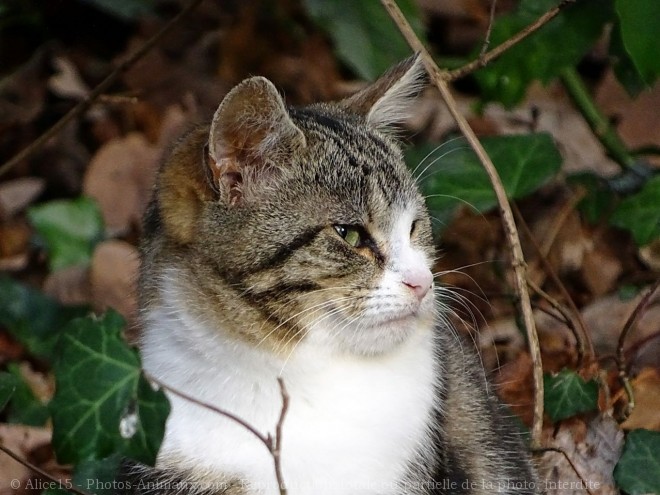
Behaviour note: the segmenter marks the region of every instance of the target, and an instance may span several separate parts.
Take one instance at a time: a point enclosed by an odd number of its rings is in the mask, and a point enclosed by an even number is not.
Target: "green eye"
[[[352,226],[346,225],[335,225],[334,227],[339,236],[347,242],[350,246],[355,247],[360,247],[363,243],[363,237],[361,231],[357,228]]]

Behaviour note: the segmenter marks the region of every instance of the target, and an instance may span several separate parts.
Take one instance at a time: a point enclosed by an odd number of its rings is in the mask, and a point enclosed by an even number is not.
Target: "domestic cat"
[[[194,129],[177,143],[161,168],[146,218],[140,283],[141,349],[145,371],[170,387],[235,414],[263,433],[274,432],[283,405],[277,378],[282,378],[291,399],[282,430],[281,473],[289,495],[388,495],[446,493],[536,493],[533,470],[519,434],[487,384],[475,354],[446,327],[437,313],[431,268],[435,253],[429,215],[391,130],[427,81],[421,61],[414,57],[394,67],[379,79],[347,100],[289,109],[271,82],[258,76],[241,82],[223,99],[210,125]],[[131,467],[135,493],[223,493],[228,495],[279,494],[269,450],[242,426],[206,408],[170,393],[172,408],[156,468]]]

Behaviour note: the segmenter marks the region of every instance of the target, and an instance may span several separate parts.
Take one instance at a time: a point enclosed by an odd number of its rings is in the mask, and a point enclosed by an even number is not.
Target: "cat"
[[[141,350],[145,371],[169,387],[233,413],[263,433],[274,432],[282,407],[278,376],[287,388],[290,402],[282,427],[281,471],[288,495],[417,495],[437,493],[537,493],[534,470],[519,433],[490,389],[475,354],[444,323],[437,309],[431,268],[435,254],[429,214],[392,131],[428,81],[420,58],[413,57],[392,68],[378,80],[344,101],[288,108],[272,83],[261,77],[246,79],[225,96],[209,125],[193,129],[176,144],[160,170],[145,221],[140,280]],[[270,453],[246,428],[196,403],[167,392],[172,406],[156,467],[132,466],[133,493],[223,493],[228,495],[277,494],[279,490]]]

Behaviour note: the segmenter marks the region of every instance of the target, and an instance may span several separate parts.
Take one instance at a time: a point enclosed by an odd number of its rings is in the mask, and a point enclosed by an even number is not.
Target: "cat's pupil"
[[[334,227],[339,236],[350,245],[353,247],[360,247],[363,243],[364,240],[362,234],[359,229],[353,226],[343,225],[335,225]]]

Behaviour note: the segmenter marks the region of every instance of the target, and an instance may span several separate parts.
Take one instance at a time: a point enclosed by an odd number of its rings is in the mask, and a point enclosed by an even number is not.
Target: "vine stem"
[[[560,77],[567,92],[578,109],[596,136],[612,158],[624,169],[628,169],[634,166],[636,161],[619,136],[612,127],[607,119],[598,108],[591,97],[587,88],[575,68],[571,67],[563,70]]]
[[[511,254],[518,305],[522,313],[533,365],[533,377],[535,397],[532,431],[532,448],[539,447],[543,421],[543,380],[540,348],[528,290],[526,265],[512,211],[503,186],[494,165],[465,118],[460,112],[448,85],[448,72],[441,71],[412,29],[394,0],[381,0],[381,2],[413,50],[420,53],[426,69],[440,93],[457,125],[476,154],[488,175],[497,198],[504,230]]]
[[[106,91],[114,84],[119,77],[130,68],[155,46],[171,29],[200,4],[203,0],[191,0],[183,9],[155,34],[120,64],[82,100],[78,103],[45,132],[0,167],[0,178],[19,163],[29,158],[54,136],[60,132],[69,122],[80,116]]]

